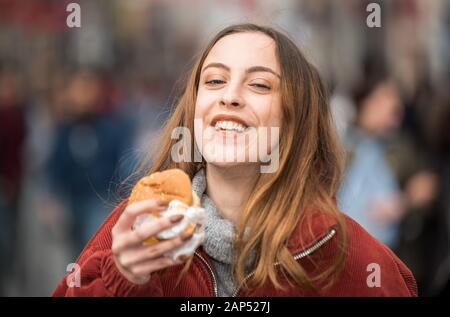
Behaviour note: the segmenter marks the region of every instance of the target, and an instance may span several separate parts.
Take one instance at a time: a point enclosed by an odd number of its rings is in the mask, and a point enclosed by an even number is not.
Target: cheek
[[[194,119],[194,135],[195,141],[197,145],[201,145],[210,142],[212,137],[211,129],[208,130],[207,117],[210,112],[211,107],[213,103],[211,102],[210,98],[210,94],[203,93],[199,90],[197,97],[195,106]]]
[[[253,104],[259,106],[254,108],[255,112],[259,118],[258,141],[258,146],[263,146],[265,149],[265,153],[270,155],[274,154],[274,151],[278,151],[278,147],[280,139],[280,134],[282,122],[282,118],[281,99],[274,96],[265,100],[261,100]]]
[[[263,103],[261,101],[259,104],[260,106],[255,109],[260,119],[260,125],[270,127],[280,127],[281,123],[281,101],[277,98],[271,98]]]
[[[217,98],[214,93],[201,89],[199,89],[198,92],[196,101],[195,112],[195,117],[198,118],[204,118],[208,113],[208,111],[214,103]]]
[[[280,127],[281,127],[282,120],[281,117],[281,106],[279,105],[276,111],[272,112],[271,115],[271,126]]]

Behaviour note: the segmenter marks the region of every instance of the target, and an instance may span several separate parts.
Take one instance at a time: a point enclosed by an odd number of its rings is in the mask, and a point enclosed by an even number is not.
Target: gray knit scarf
[[[207,214],[207,218],[205,228],[205,241],[203,245],[204,250],[211,258],[213,262],[218,279],[218,290],[219,296],[231,296],[237,288],[237,286],[233,278],[232,269],[232,263],[235,258],[234,254],[234,242],[236,234],[236,228],[232,222],[222,217],[214,203],[206,194],[206,179],[205,170],[201,168],[192,179],[192,186],[194,191],[201,199],[201,203]],[[246,266],[248,272],[251,267],[251,260],[254,258],[252,253]]]
[[[206,181],[205,170],[201,169],[194,177],[192,181],[192,188],[201,199],[202,207],[205,208],[207,215],[207,219],[205,229],[205,241],[203,245],[204,250],[214,259],[223,263],[231,264],[233,261],[233,245],[236,232],[234,224],[230,221],[222,217],[222,216],[218,211],[214,203],[206,194]]]

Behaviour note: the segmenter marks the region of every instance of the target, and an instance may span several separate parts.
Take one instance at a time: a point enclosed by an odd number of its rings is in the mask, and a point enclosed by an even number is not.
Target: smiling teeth
[[[227,130],[240,132],[244,132],[246,129],[247,128],[243,125],[239,123],[232,121],[217,121],[215,125],[215,129],[218,131],[222,129],[223,130]]]

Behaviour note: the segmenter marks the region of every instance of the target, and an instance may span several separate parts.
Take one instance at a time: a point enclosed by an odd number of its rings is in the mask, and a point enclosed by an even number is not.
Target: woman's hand
[[[192,237],[192,233],[190,234],[182,233],[177,237],[150,245],[143,245],[143,241],[174,225],[183,219],[183,215],[175,215],[168,218],[160,218],[151,223],[145,223],[134,230],[131,229],[137,216],[142,214],[162,211],[167,207],[155,200],[146,200],[129,205],[122,213],[112,230],[112,250],[117,268],[130,282],[137,284],[144,284],[150,279],[151,273],[170,266],[183,263],[187,258],[182,258],[175,261],[170,258],[163,255],[167,252],[180,246]]]

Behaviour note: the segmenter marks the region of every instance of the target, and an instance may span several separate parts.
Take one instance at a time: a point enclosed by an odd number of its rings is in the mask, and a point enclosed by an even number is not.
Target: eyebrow
[[[267,72],[271,73],[279,78],[281,78],[281,76],[270,68],[269,67],[261,66],[253,66],[246,69],[246,73],[261,72]],[[222,63],[211,63],[207,65],[202,69],[202,72],[206,70],[208,68],[214,67],[219,68],[221,68],[229,72],[230,71],[230,67]]]

